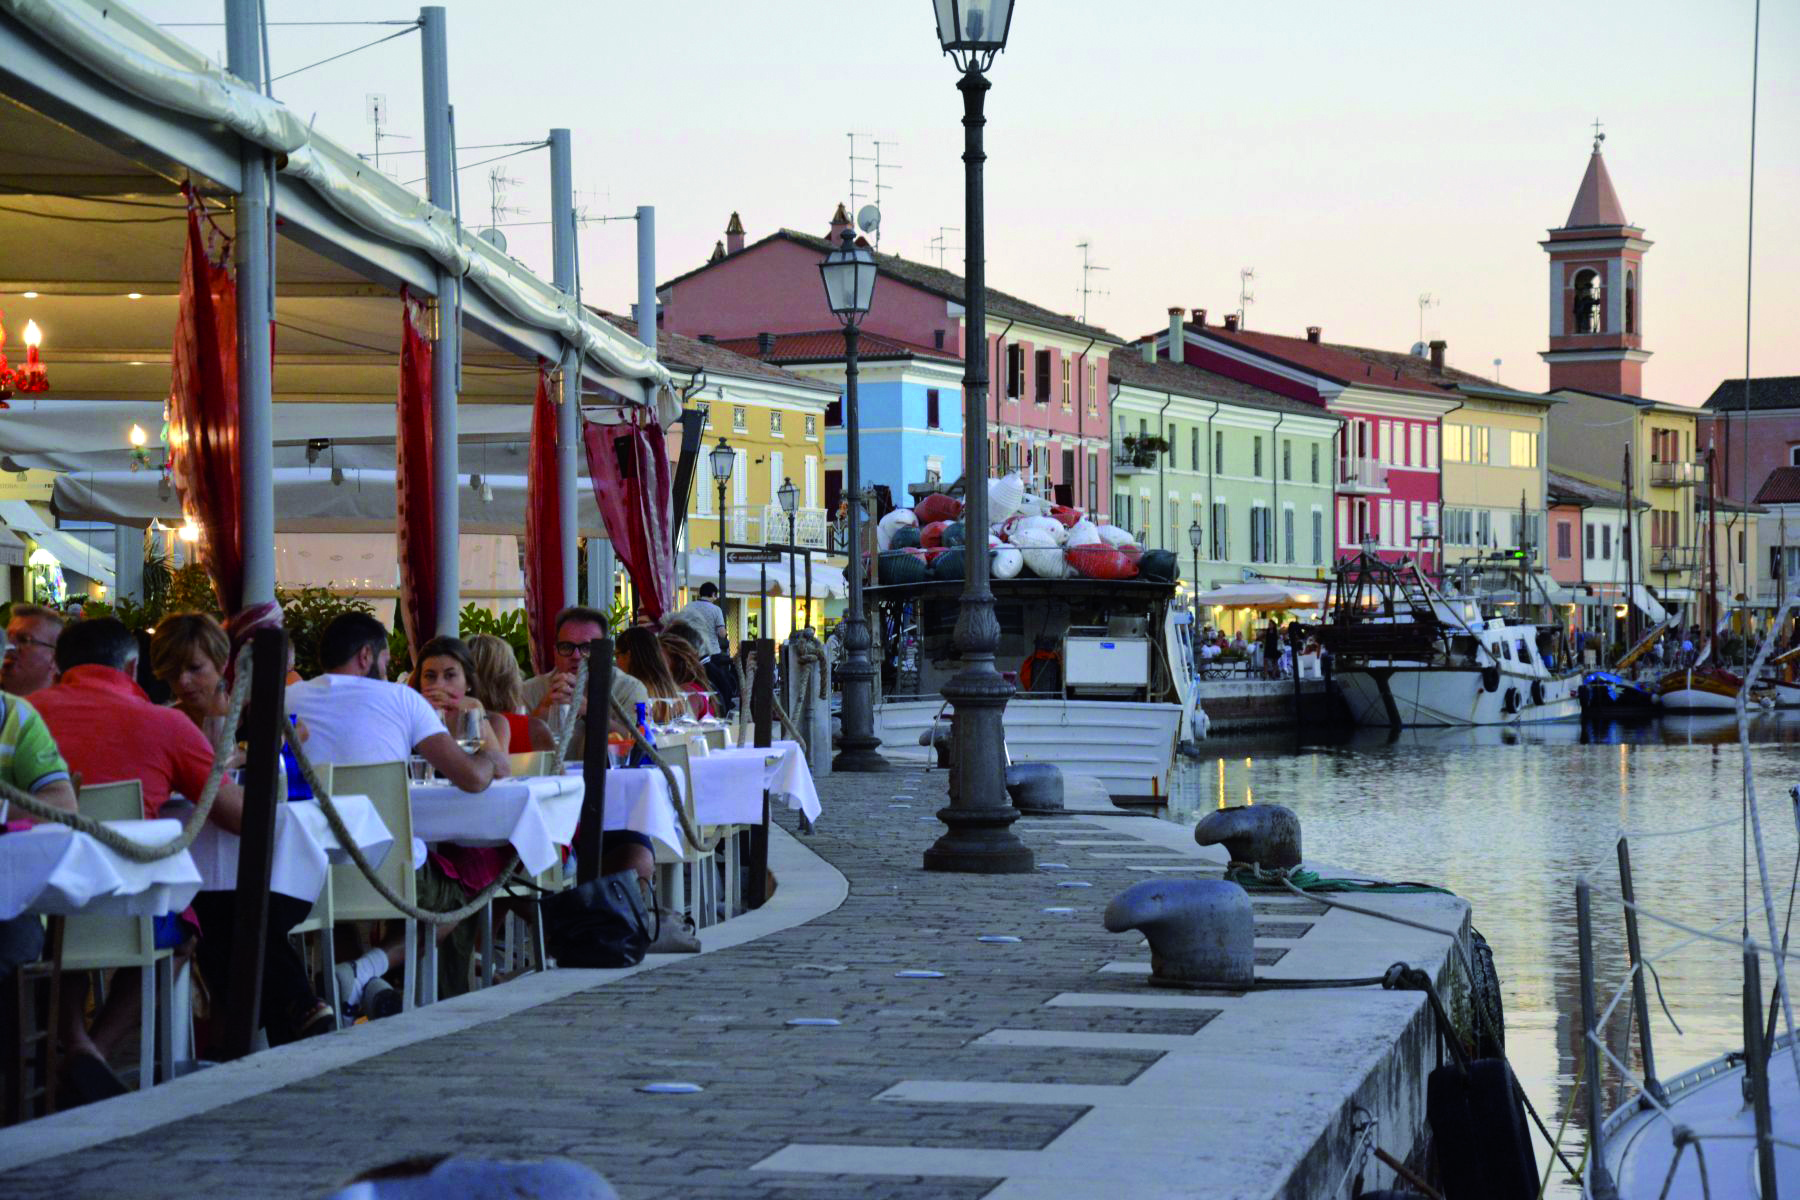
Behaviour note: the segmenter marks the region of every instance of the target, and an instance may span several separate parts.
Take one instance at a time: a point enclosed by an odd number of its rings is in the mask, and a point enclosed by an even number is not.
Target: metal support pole
[[[954,709],[952,732],[954,750],[949,785],[949,804],[936,814],[950,828],[923,856],[924,869],[981,873],[1021,873],[1035,870],[1034,856],[1010,828],[1018,816],[1005,791],[1004,707],[1013,690],[994,667],[1000,636],[989,580],[986,399],[988,390],[983,191],[983,101],[990,84],[973,64],[957,84],[965,103],[965,270],[964,477],[965,577],[953,642],[964,666],[941,690]]]
[[[762,635],[752,645],[756,670],[749,699],[753,721],[753,745],[760,747],[771,746],[773,738],[774,678],[774,641]],[[769,793],[765,790],[763,794],[761,823],[749,831],[746,901],[751,908],[760,907],[767,899],[770,810]]]
[[[1777,1200],[1777,1181],[1769,1090],[1769,1054],[1763,1040],[1761,1003],[1760,964],[1755,942],[1746,938],[1744,952],[1743,1016],[1745,1044],[1744,1048],[1747,1098],[1752,1106],[1755,1131],[1755,1147],[1760,1185],[1759,1193],[1763,1200]]]
[[[717,480],[718,502],[718,520],[719,526],[716,550],[717,554],[718,576],[717,584],[719,593],[718,602],[722,614],[726,613],[727,599],[726,554],[725,545],[727,541],[726,492],[726,481],[721,478]],[[728,646],[722,645],[721,650],[727,650]],[[727,637],[729,638],[729,625],[727,625]]]
[[[256,1032],[264,1020],[260,1007],[269,918],[269,903],[277,804],[286,798],[285,777],[280,768],[280,739],[285,720],[286,635],[279,626],[263,626],[252,635],[252,682],[248,708],[247,757],[243,779],[243,800],[228,976],[216,998],[223,1025],[218,1054],[227,1060],[249,1055]]]
[[[861,527],[863,509],[860,455],[860,423],[858,389],[858,353],[860,330],[854,323],[845,324],[845,399],[843,408],[846,442],[847,523],[849,603],[841,635],[847,659],[839,673],[843,683],[841,750],[832,763],[833,771],[878,772],[889,770],[890,764],[877,750],[881,743],[873,728],[873,687],[876,671],[869,658],[872,642],[866,617],[863,593],[864,578]],[[973,554],[965,549],[965,561]]]
[[[235,211],[234,261],[237,273],[237,361],[239,385],[240,543],[243,565],[242,609],[275,602],[271,319],[273,315],[273,166],[270,154],[261,147],[240,138],[241,184]],[[226,0],[227,69],[253,88],[262,87],[264,30],[259,0]]]
[[[611,708],[610,701],[614,662],[614,643],[608,636],[593,642],[588,662],[585,730],[582,756],[584,791],[575,847],[578,884],[598,880],[601,871],[604,807]]]
[[[435,617],[436,634],[454,636],[459,632],[460,590],[460,514],[457,389],[460,360],[460,282],[456,275],[440,266],[437,275],[435,338],[431,363],[434,556],[437,566],[438,605]],[[426,166],[429,201],[460,224],[456,208],[445,11],[440,5],[420,9]]]
[[[582,367],[580,350],[572,343],[564,346],[560,364],[556,443],[557,499],[562,546],[563,605],[576,603],[578,567],[578,512],[581,375]],[[579,297],[570,136],[568,129],[550,130],[550,158],[552,201],[553,283],[573,301]]]
[[[1667,1104],[1666,1093],[1657,1075],[1653,1048],[1651,1015],[1647,1005],[1647,992],[1644,975],[1647,968],[1643,963],[1637,914],[1632,905],[1636,903],[1628,840],[1621,836],[1616,844],[1628,949],[1631,963],[1635,970],[1633,980],[1634,1005],[1639,1024],[1639,1037],[1646,1090],[1656,1101]]]
[[[1581,997],[1581,1034],[1585,1081],[1585,1104],[1589,1141],[1585,1181],[1594,1200],[1618,1200],[1618,1193],[1605,1162],[1602,1136],[1604,1087],[1598,1045],[1590,885],[1584,875],[1578,880],[1576,889],[1579,949],[1579,982]]]

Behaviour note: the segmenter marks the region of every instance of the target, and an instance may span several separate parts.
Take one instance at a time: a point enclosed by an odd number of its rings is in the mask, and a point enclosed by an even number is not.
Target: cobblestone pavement
[[[820,781],[826,816],[805,843],[849,879],[849,898],[836,911],[785,932],[646,972],[363,1061],[220,1110],[0,1175],[0,1195],[9,1197],[320,1196],[363,1168],[412,1155],[451,1152],[518,1158],[565,1155],[598,1168],[628,1200],[662,1197],[980,1197],[999,1179],[779,1173],[750,1168],[791,1142],[1028,1151],[1042,1148],[1087,1111],[1081,1104],[912,1103],[875,1098],[906,1079],[1125,1085],[1163,1054],[1163,1050],[973,1044],[992,1029],[1188,1035],[1208,1023],[1214,1010],[1044,1007],[1059,992],[1143,991],[1142,980],[1098,968],[1143,950],[1101,929],[1098,917],[1110,895],[1147,875],[1126,857],[1144,844],[1077,817],[1020,821],[1016,827],[1044,864],[1035,875],[988,877],[924,873],[920,854],[943,830],[930,816],[943,801],[943,775],[909,767],[887,776],[835,776]],[[1308,908],[1289,905],[1259,935],[1302,936]],[[634,1088],[655,1079],[693,1081],[706,1090],[691,1096],[646,1096]],[[789,1027],[792,1017],[836,1018],[837,1027]],[[942,970],[943,979],[897,979],[897,970]],[[1017,935],[1019,943],[982,944],[979,935]],[[1143,862],[1169,862],[1167,851],[1138,855]],[[1265,963],[1284,951],[1258,949]]]

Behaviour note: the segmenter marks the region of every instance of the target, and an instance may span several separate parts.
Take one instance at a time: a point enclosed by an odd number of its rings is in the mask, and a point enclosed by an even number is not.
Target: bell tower
[[[1642,339],[1643,257],[1652,244],[1642,236],[1644,231],[1628,221],[1608,173],[1601,148],[1605,138],[1597,121],[1591,155],[1565,226],[1548,230],[1548,239],[1539,243],[1549,257],[1549,349],[1539,353],[1549,365],[1549,389],[1570,388],[1637,397],[1642,393],[1642,365],[1650,356]]]

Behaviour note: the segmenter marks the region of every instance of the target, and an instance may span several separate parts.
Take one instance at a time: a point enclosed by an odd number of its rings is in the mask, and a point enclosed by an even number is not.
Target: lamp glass
[[[1196,520],[1189,525],[1188,536],[1191,548],[1197,549],[1203,544],[1203,532],[1201,524]]]
[[[946,53],[976,54],[990,58],[1004,48],[1012,14],[1013,0],[933,0],[940,43]]]
[[[735,465],[736,454],[724,438],[720,438],[719,442],[710,452],[709,457],[711,469],[715,480],[725,481],[730,479]]]
[[[797,506],[798,490],[790,478],[786,478],[777,490],[777,496],[780,506],[787,515],[791,516],[795,513]]]
[[[878,270],[873,254],[867,246],[857,245],[851,231],[845,229],[840,247],[827,255],[820,265],[828,306],[840,319],[852,319],[868,312],[872,302],[872,294]]]

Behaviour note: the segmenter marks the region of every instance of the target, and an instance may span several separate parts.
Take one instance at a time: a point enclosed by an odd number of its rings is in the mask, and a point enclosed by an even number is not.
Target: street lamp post
[[[720,608],[723,613],[727,601],[726,578],[726,547],[727,537],[726,488],[734,470],[736,454],[722,435],[709,455],[710,466],[718,491],[718,514],[719,528],[717,552],[718,558],[718,582]]]
[[[866,246],[858,245],[851,229],[842,232],[840,245],[819,265],[829,307],[843,324],[845,341],[845,396],[843,408],[846,450],[849,607],[841,628],[846,660],[839,673],[843,686],[841,749],[833,761],[833,771],[878,772],[887,770],[890,764],[877,750],[881,740],[873,733],[873,689],[876,671],[870,659],[871,639],[864,609],[860,520],[863,514],[860,467],[860,425],[857,357],[861,317],[869,311],[878,271],[874,256]]]
[[[948,805],[936,814],[949,829],[923,856],[924,869],[980,873],[1021,873],[1035,870],[1034,855],[1010,828],[1018,815],[1005,790],[1006,760],[1003,711],[1013,689],[994,667],[1000,636],[989,580],[986,399],[988,392],[983,182],[983,101],[989,85],[984,73],[1006,42],[1013,0],[933,0],[940,44],[962,75],[957,86],[964,99],[965,230],[964,521],[969,549],[953,641],[963,667],[941,690],[954,709]]]
[[[1188,527],[1188,536],[1192,550],[1193,562],[1193,575],[1192,584],[1196,600],[1193,607],[1190,629],[1190,644],[1197,656],[1199,641],[1199,606],[1197,598],[1201,591],[1199,571],[1200,550],[1203,542],[1203,529],[1197,518]],[[1195,667],[1200,666],[1196,656]]]
[[[787,520],[787,543],[791,546],[798,544],[795,537],[795,516],[797,509],[798,490],[789,477],[785,477],[776,492],[778,502]],[[790,567],[789,593],[791,626],[790,638],[796,635],[800,628],[796,595],[797,591],[796,554],[790,549],[787,553]]]

